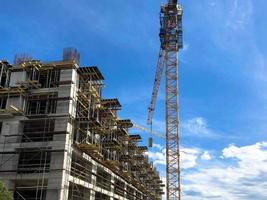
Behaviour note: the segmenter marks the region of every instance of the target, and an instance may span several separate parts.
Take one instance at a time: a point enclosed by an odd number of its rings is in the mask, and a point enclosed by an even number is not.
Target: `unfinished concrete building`
[[[9,190],[13,191],[15,200],[132,200],[161,200],[163,185],[158,173],[146,155],[147,147],[137,145],[141,139],[140,135],[130,135],[128,131],[133,125],[129,119],[119,119],[117,113],[122,107],[117,99],[104,99],[101,94],[104,78],[97,67],[79,67],[79,53],[74,49],[64,49],[63,61],[45,62],[31,59],[30,56],[17,56],[13,65],[5,61],[0,61],[0,157],[0,180],[4,182]]]

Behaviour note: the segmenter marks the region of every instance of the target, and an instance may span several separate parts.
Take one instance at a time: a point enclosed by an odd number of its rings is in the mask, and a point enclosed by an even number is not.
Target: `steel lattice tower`
[[[181,46],[179,35],[181,35],[181,28],[182,8],[174,4],[168,4],[163,11],[164,11],[162,17],[161,17],[165,31],[164,38],[163,47],[165,50],[165,62],[166,84],[166,169],[167,191],[167,200],[181,200],[181,186],[180,182],[181,178],[180,171],[180,150],[179,145],[180,141],[179,130],[179,114],[178,107],[179,109],[178,88],[178,51]]]
[[[169,0],[169,2],[161,6],[160,19],[161,28],[160,29],[160,35],[161,45],[159,58],[157,68],[151,102],[148,111],[148,124],[152,124],[152,118],[155,107],[155,103],[164,66],[165,68],[166,84],[165,88],[166,94],[166,99],[165,103],[166,109],[166,178],[167,200],[181,200],[181,184],[180,161],[180,153],[179,114],[178,84],[178,55],[179,49],[183,47],[182,40],[182,16],[183,12],[181,7],[176,0]]]

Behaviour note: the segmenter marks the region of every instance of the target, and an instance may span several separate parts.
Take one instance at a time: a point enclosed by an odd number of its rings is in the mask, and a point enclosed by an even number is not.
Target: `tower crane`
[[[178,55],[179,49],[181,49],[183,45],[182,40],[182,16],[183,12],[182,7],[178,4],[178,0],[169,0],[166,4],[161,5],[160,18],[160,31],[159,35],[160,39],[160,51],[157,66],[153,89],[151,100],[148,110],[148,116],[147,123],[152,126],[152,119],[155,108],[156,100],[164,67],[165,69],[165,75],[166,83],[165,87],[166,97],[165,101],[166,117],[166,188],[166,192],[167,200],[181,200],[181,184],[180,161],[180,145],[179,122],[179,114],[178,110],[179,106],[178,93]]]

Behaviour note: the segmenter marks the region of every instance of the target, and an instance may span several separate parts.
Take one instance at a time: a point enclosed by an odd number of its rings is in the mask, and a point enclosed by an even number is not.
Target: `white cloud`
[[[197,164],[197,160],[200,154],[201,154],[201,150],[194,148],[182,148],[181,151],[181,168],[183,169],[187,169],[196,167]]]
[[[210,162],[209,166],[200,166],[195,170],[188,173],[184,173],[182,178],[183,182],[183,191],[185,200],[203,200],[201,199],[224,200],[263,200],[267,199],[267,147],[267,142],[261,142],[253,145],[238,147],[234,145],[230,145],[222,151],[222,159],[215,160]]]
[[[225,148],[223,151],[223,157],[226,158],[236,158],[242,161],[248,160],[253,161],[262,161],[267,160],[267,154],[263,151],[262,150],[267,147],[267,142],[263,142],[261,143],[256,143],[255,145],[240,147],[238,147],[233,144],[229,145],[229,147]],[[255,156],[256,155],[258,156]]]
[[[154,143],[153,146],[153,148],[160,149],[158,150],[163,150],[165,148],[160,144]]]
[[[181,159],[181,167],[182,169],[186,169],[193,168],[197,166],[197,161],[200,157],[202,153],[204,153],[201,149],[193,148],[188,148],[182,147],[180,151]],[[152,161],[153,161],[155,165],[166,165],[166,149],[162,146],[158,144],[155,144],[154,146],[155,148],[148,152],[147,153],[147,154]]]
[[[203,151],[205,152],[201,155],[201,159],[204,160],[211,160],[212,157],[211,156],[209,152],[207,151]]]
[[[182,182],[183,200],[200,200],[204,199],[221,200],[263,200],[267,199],[267,193],[266,189],[267,185],[267,142],[260,142],[253,145],[239,147],[233,144],[228,146],[222,150],[222,155],[218,158],[211,156],[209,151],[196,148],[188,148],[182,147],[181,150],[182,178]],[[148,152],[148,154],[155,164],[165,166],[165,150],[162,145],[156,143],[152,152]],[[161,171],[162,178],[165,182],[165,171]],[[201,162],[202,159],[206,162]]]
[[[167,150],[163,149],[159,151],[151,151],[147,152],[147,154],[152,161],[153,161],[155,165],[166,165],[166,158],[165,154],[166,156],[165,151]]]
[[[234,145],[231,145],[223,150],[223,158],[230,158],[237,159],[240,170],[244,171],[243,173],[247,174],[248,175],[254,175],[254,176],[258,175],[263,171],[267,172],[267,145],[266,141],[261,143],[257,143],[254,145],[242,147],[238,147]]]

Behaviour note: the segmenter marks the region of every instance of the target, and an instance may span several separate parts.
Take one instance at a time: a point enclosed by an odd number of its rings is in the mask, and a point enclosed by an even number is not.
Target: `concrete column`
[[[115,191],[114,184],[115,180],[114,175],[111,175],[111,190],[110,190],[113,194]]]
[[[114,184],[115,180],[114,175],[111,175],[111,190],[110,190],[113,195],[115,191]],[[110,196],[110,200],[113,200],[115,198],[111,197]]]
[[[92,175],[95,174],[97,174],[97,165],[93,163],[92,168],[92,172],[91,179],[92,181],[91,182],[94,187],[96,186],[96,176]]]
[[[59,178],[55,177],[48,177],[48,189],[47,193],[46,200],[67,200],[68,198],[69,186],[69,175],[71,168],[71,160],[72,154],[71,141],[70,136],[71,138],[71,134],[65,134],[61,135],[55,135],[54,138],[55,143],[56,141],[57,147],[52,147],[55,148],[65,149],[65,152],[52,152],[51,157],[50,169],[63,169],[60,171],[58,171]],[[55,131],[59,131],[66,130],[70,133],[72,132],[72,125],[68,124],[66,120],[58,119],[55,124]]]
[[[95,200],[95,192],[96,191],[92,190],[90,192],[90,200]]]
[[[95,200],[95,194],[96,180],[96,176],[92,175],[95,174],[97,174],[97,165],[96,163],[92,163],[93,165],[92,164],[92,169],[91,182],[93,186],[93,188],[90,192],[90,200]]]
[[[53,178],[51,177],[48,179],[48,183],[46,196],[46,200],[59,200],[60,198],[60,190],[59,185],[60,187],[61,183],[62,176],[57,176],[59,177],[53,177]],[[61,173],[60,173],[61,175],[63,174]]]
[[[127,183],[125,181],[124,188],[124,198],[126,198],[127,194],[126,190],[127,192]]]
[[[135,195],[136,195],[136,191],[135,188],[133,192],[134,198],[135,199],[137,199]]]

